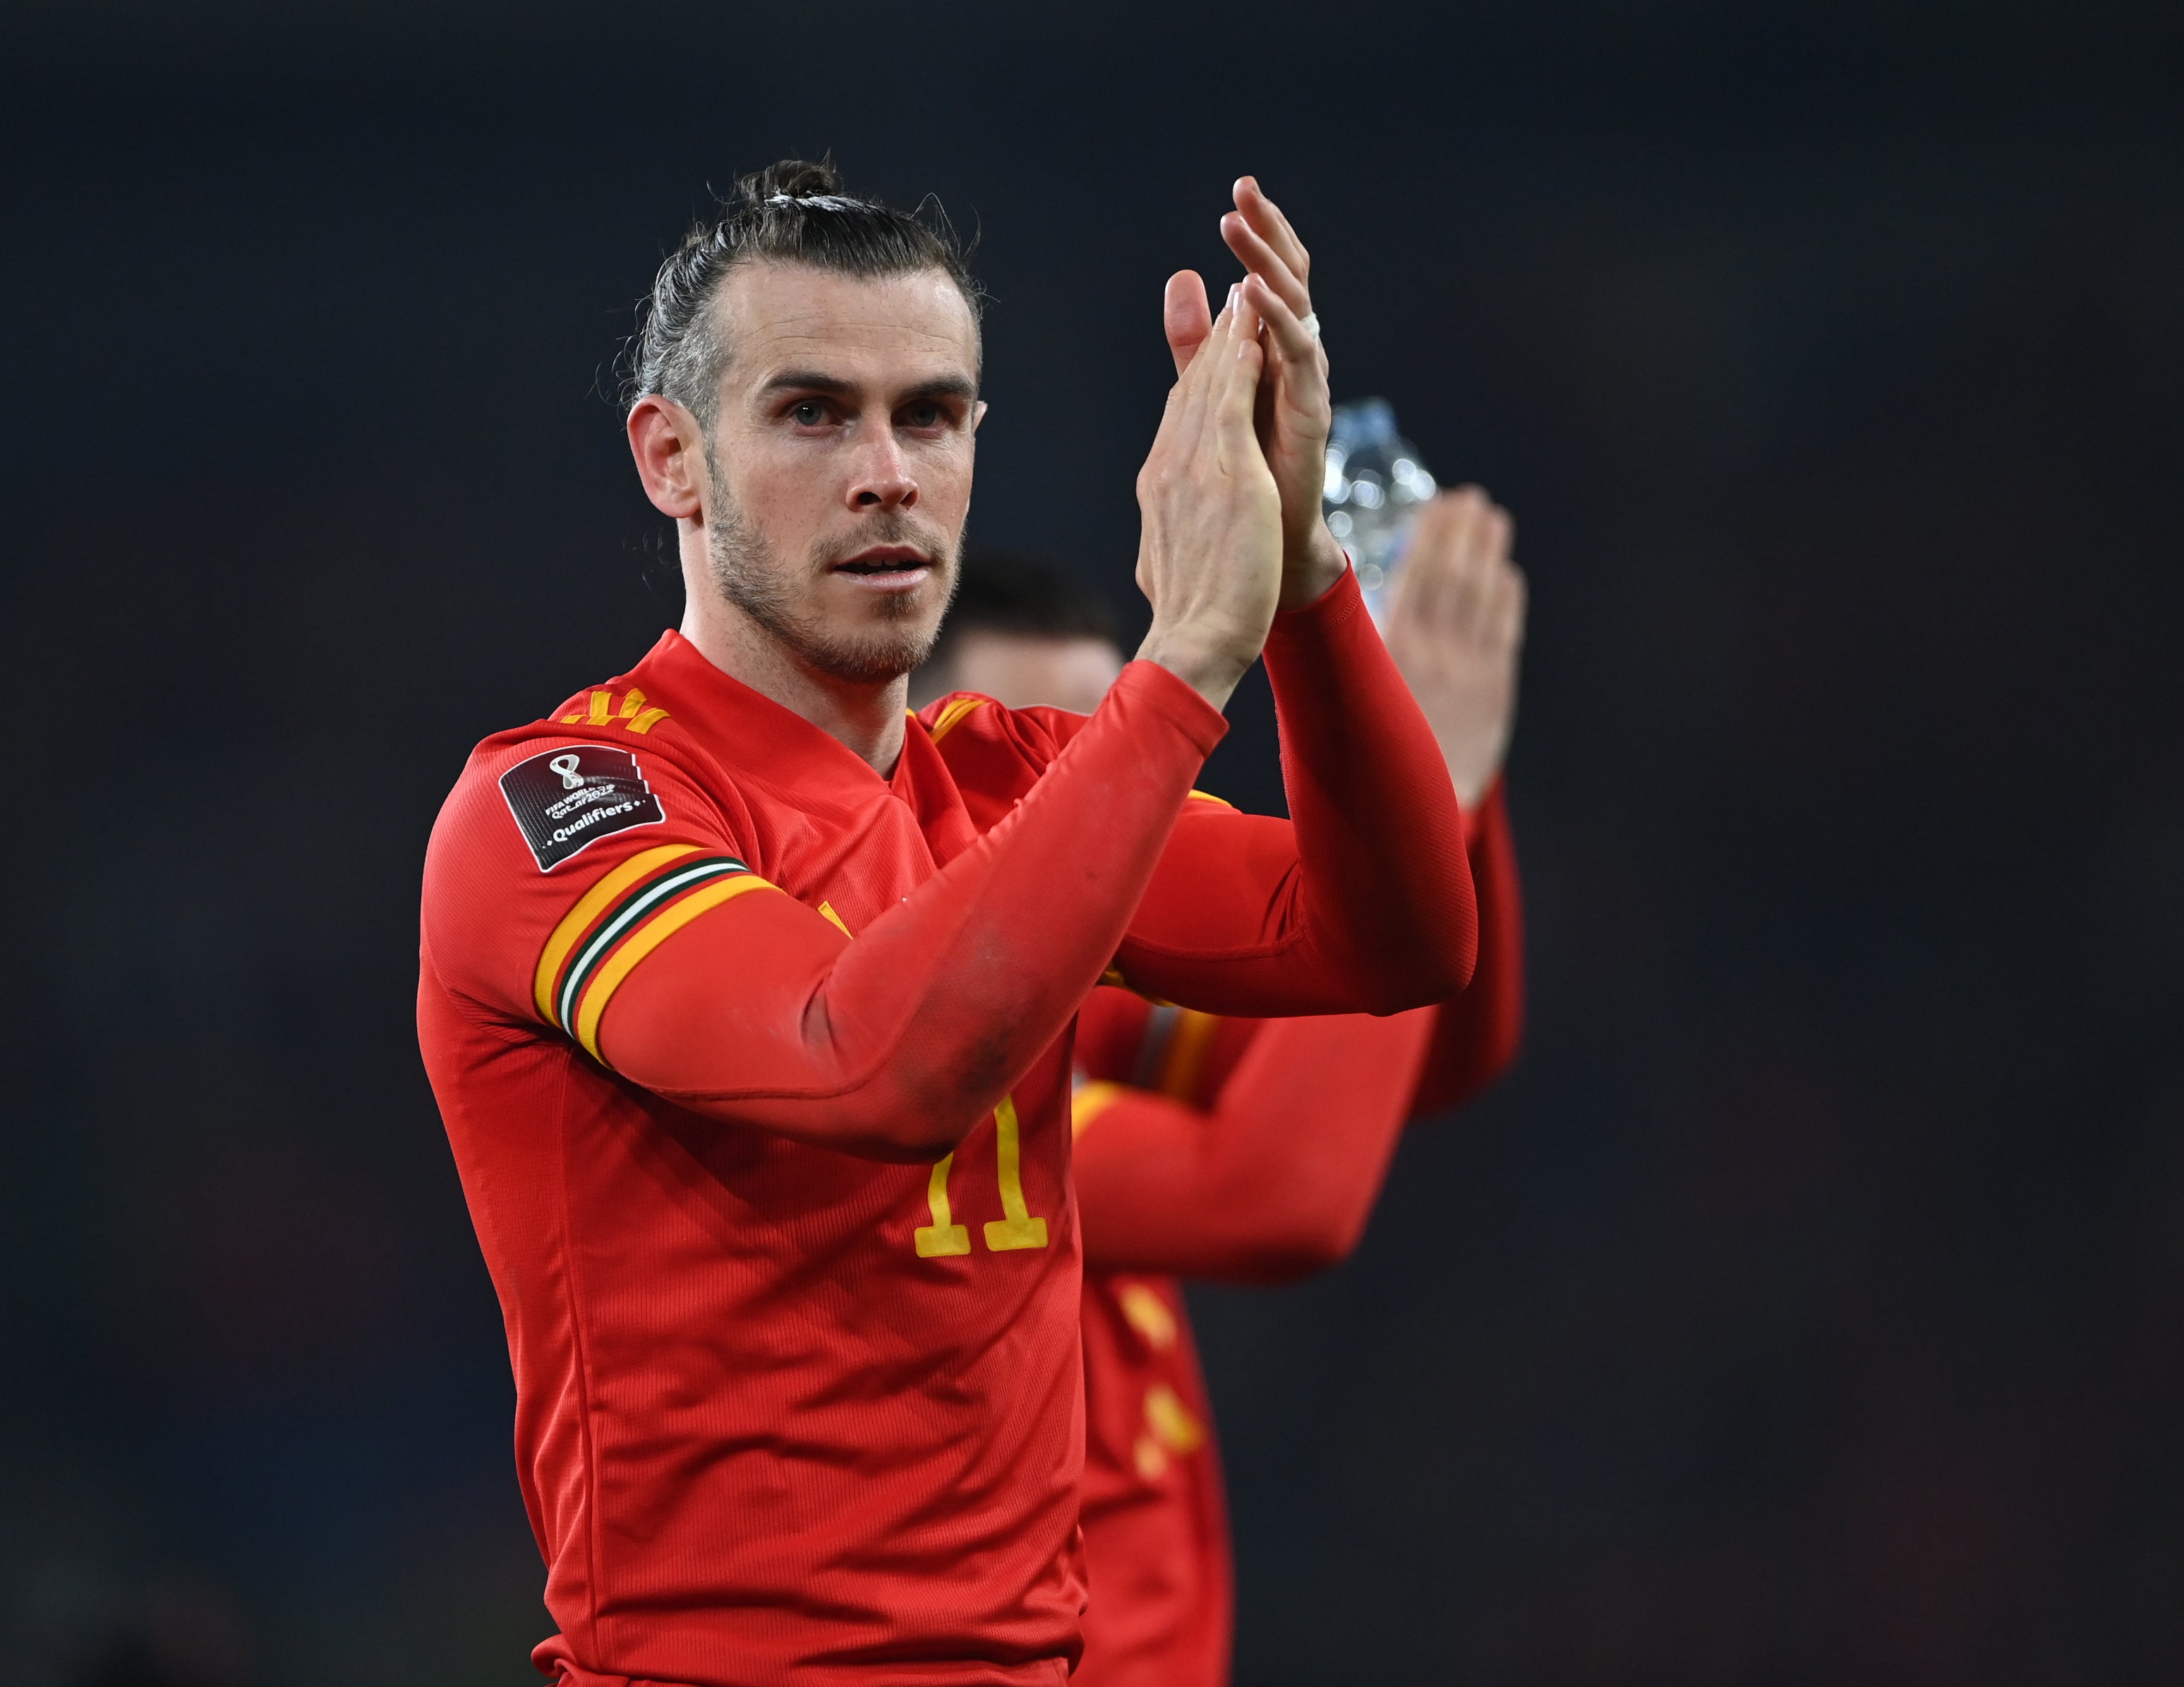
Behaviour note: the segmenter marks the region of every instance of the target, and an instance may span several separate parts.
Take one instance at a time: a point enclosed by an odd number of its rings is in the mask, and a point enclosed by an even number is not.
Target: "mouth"
[[[852,577],[861,584],[877,588],[906,589],[922,582],[933,571],[934,564],[928,555],[916,548],[905,545],[873,546],[831,565],[830,572]]]

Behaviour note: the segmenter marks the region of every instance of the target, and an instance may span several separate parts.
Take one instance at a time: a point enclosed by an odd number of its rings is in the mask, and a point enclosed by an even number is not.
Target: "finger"
[[[1479,507],[1475,490],[1465,487],[1450,500],[1445,518],[1445,536],[1437,576],[1433,628],[1435,637],[1450,641],[1462,637],[1468,629],[1479,593],[1474,561]]]
[[[1205,382],[1203,342],[1199,353],[1178,374],[1167,393],[1148,468],[1186,457],[1196,435]]]
[[[1433,637],[1442,620],[1441,607],[1445,599],[1453,500],[1445,495],[1431,500],[1419,513],[1411,533],[1402,566],[1397,576],[1398,612],[1413,631]]]
[[[1476,535],[1476,565],[1483,587],[1491,597],[1512,571],[1509,556],[1514,525],[1507,511],[1488,498],[1484,500]]]
[[[1494,537],[1494,560],[1504,567],[1514,567],[1509,558],[1516,550],[1516,518],[1499,504],[1494,504],[1494,514],[1498,519],[1498,527]]]
[[[1231,289],[1228,307],[1233,315],[1232,330],[1239,337],[1248,337],[1255,341],[1262,340],[1265,320],[1249,288],[1242,282]]]
[[[1255,458],[1263,460],[1255,425],[1255,414],[1265,354],[1256,337],[1238,333],[1234,336],[1231,348],[1224,351],[1222,360],[1227,376],[1217,393],[1208,421],[1217,437],[1222,462],[1234,470]]]
[[[1167,284],[1163,302],[1163,328],[1179,376],[1185,370],[1212,330],[1212,317],[1204,280],[1195,271],[1184,270],[1172,276]]]
[[[1499,620],[1494,630],[1500,647],[1513,651],[1522,649],[1527,619],[1529,586],[1524,573],[1513,563],[1509,566]]]
[[[1452,506],[1452,540],[1448,558],[1448,616],[1451,628],[1469,626],[1487,591],[1487,558],[1494,535],[1494,508],[1476,487],[1461,487]]]
[[[1466,641],[1468,646],[1489,660],[1513,658],[1522,625],[1523,587],[1514,571],[1500,571],[1488,583],[1475,626]]]
[[[1251,273],[1263,277],[1291,306],[1300,317],[1311,311],[1309,290],[1303,280],[1240,214],[1231,212],[1222,218],[1221,231],[1225,243]]]
[[[1387,600],[1385,637],[1392,650],[1407,650],[1417,629],[1416,605],[1418,587],[1417,576],[1407,566],[1396,571]]]
[[[1212,377],[1209,383],[1207,425],[1217,436],[1224,460],[1242,445],[1257,452],[1253,416],[1264,356],[1258,341],[1256,313],[1239,294],[1229,311],[1227,336],[1210,340],[1206,350],[1217,355],[1202,358],[1212,366]]]
[[[1512,558],[1515,521],[1507,509],[1489,500],[1486,506],[1487,521],[1484,523],[1481,539],[1482,563],[1489,585],[1488,604],[1482,614],[1481,636],[1497,642],[1506,637],[1503,625],[1513,597],[1518,601],[1518,615],[1520,618],[1524,576]]]
[[[1206,428],[1208,415],[1223,377],[1223,366],[1236,337],[1234,308],[1225,304],[1178,382],[1183,407],[1177,439],[1186,452],[1196,449]]]
[[[1284,299],[1262,277],[1256,275],[1247,277],[1243,293],[1266,321],[1275,351],[1284,362],[1308,369],[1314,366],[1321,354],[1320,343]]]
[[[1508,573],[1508,543],[1512,528],[1507,513],[1481,489],[1468,488],[1475,497],[1457,607],[1464,635],[1475,639],[1491,637],[1498,597]]]
[[[1420,622],[1436,639],[1457,636],[1466,624],[1476,593],[1470,563],[1474,530],[1482,500],[1476,488],[1467,487],[1435,497],[1427,509],[1436,519],[1428,536],[1431,542],[1412,560],[1422,565]]]
[[[1271,365],[1265,319],[1240,283],[1233,296],[1234,314],[1234,331],[1239,345],[1248,340],[1259,350],[1251,383],[1255,419],[1255,437],[1268,423],[1268,415],[1277,396],[1274,382],[1268,377]]]
[[[1237,209],[1301,281],[1309,282],[1310,256],[1286,217],[1261,188],[1254,176],[1240,176],[1231,190]]]
[[[1493,566],[1495,518],[1492,508],[1482,498],[1471,507],[1450,572],[1450,585],[1446,605],[1448,634],[1453,638],[1478,639],[1497,584]]]

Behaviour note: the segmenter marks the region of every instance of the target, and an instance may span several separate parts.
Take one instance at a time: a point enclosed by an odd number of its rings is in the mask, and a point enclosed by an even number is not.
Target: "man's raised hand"
[[[1475,487],[1440,493],[1419,513],[1393,593],[1385,628],[1387,646],[1436,736],[1459,800],[1467,810],[1475,807],[1500,771],[1513,727],[1518,673],[1527,608],[1525,580],[1509,556],[1514,526],[1509,515]]]
[[[1264,363],[1258,314],[1246,300],[1234,298],[1207,329],[1170,393],[1156,438],[1136,483],[1143,521],[1136,580],[1153,607],[1153,622],[1138,655],[1170,668],[1218,709],[1262,649],[1284,586],[1281,498],[1254,432],[1254,415]]]
[[[1308,284],[1310,258],[1284,214],[1247,175],[1234,184],[1234,209],[1221,219],[1223,238],[1247,270],[1242,295],[1264,324],[1261,339],[1267,359],[1254,418],[1262,448],[1281,493],[1284,552],[1281,607],[1294,608],[1314,600],[1340,577],[1347,565],[1340,546],[1325,527],[1321,503],[1331,410],[1324,350],[1309,320],[1314,320]],[[1203,281],[1187,270],[1170,279],[1164,303],[1164,326],[1179,370],[1188,366],[1208,332],[1208,308]]]

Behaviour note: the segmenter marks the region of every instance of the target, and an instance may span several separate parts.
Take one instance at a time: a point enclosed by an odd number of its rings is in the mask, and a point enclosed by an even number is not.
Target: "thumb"
[[[1184,270],[1172,276],[1166,286],[1163,304],[1163,327],[1179,376],[1187,369],[1212,330],[1212,319],[1205,283],[1195,271]]]

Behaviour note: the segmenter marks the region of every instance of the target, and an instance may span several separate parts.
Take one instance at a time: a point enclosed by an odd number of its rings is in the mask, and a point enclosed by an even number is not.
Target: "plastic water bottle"
[[[1365,599],[1377,625],[1383,625],[1390,590],[1400,571],[1411,532],[1421,506],[1435,495],[1437,484],[1421,463],[1415,448],[1400,435],[1390,404],[1373,398],[1334,407],[1327,454],[1323,508],[1330,532],[1350,551]]]

